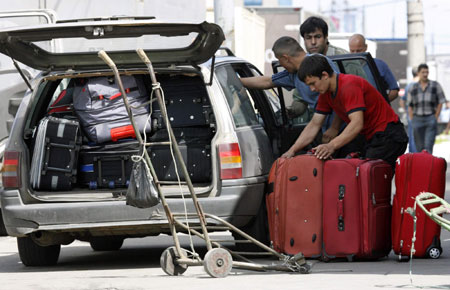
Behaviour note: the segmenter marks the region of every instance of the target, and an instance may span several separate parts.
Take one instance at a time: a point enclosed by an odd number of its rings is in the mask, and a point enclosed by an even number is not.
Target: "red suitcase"
[[[351,158],[330,160],[325,162],[323,176],[324,180],[323,191],[323,237],[324,243],[323,256],[324,260],[340,257],[347,258],[350,262],[354,258],[373,259],[387,256],[391,249],[390,233],[391,217],[391,207],[390,203],[392,175],[392,169],[389,164],[381,160],[375,160]]]
[[[270,238],[274,249],[279,252],[294,255],[301,251],[305,257],[312,258],[317,258],[321,256],[322,242],[322,182],[323,162],[312,155],[306,154],[293,157],[288,159],[280,158],[273,165],[269,175],[269,188],[266,200],[268,215]]]
[[[425,151],[418,153],[410,153],[400,156],[397,161],[395,179],[396,193],[393,201],[392,224],[392,235],[393,249],[395,253],[401,256],[410,256],[411,246],[413,234],[413,219],[411,215],[407,213],[407,208],[414,208],[415,197],[422,192],[430,192],[435,194],[442,198],[444,197],[445,189],[446,163],[445,159],[436,157]],[[414,244],[415,252],[413,257],[423,257],[438,258],[442,252],[440,241],[440,234],[441,230],[440,226],[427,217],[424,212],[417,207],[416,215],[417,219],[416,228],[416,240]],[[430,204],[426,206],[428,209],[437,205]]]

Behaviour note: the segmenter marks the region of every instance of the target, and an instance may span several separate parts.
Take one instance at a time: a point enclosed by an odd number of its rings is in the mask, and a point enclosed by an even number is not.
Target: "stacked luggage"
[[[299,155],[289,159],[279,158],[273,165],[269,175],[266,199],[270,237],[272,245],[276,251],[291,255],[301,252],[308,258],[320,258],[326,261],[337,258],[345,258],[350,261],[357,259],[377,259],[387,256],[393,247],[396,254],[409,255],[413,230],[413,218],[406,213],[406,209],[414,205],[414,197],[424,191],[432,192],[442,197],[445,190],[445,159],[434,157],[427,152],[419,153],[402,155],[397,162],[395,183],[397,191],[394,200],[394,207],[391,206],[392,167],[386,161],[357,158],[350,158],[321,161],[311,154]],[[424,257],[426,252],[429,257],[441,250],[439,238],[440,227],[418,210],[417,212],[416,257]]]
[[[38,190],[71,190],[75,184],[80,188],[99,189],[106,188],[111,189],[128,187],[133,163],[132,156],[139,155],[139,145],[119,88],[113,76],[85,77],[63,80],[66,88],[61,91],[48,107],[46,116],[41,120],[34,138],[34,151],[31,169],[32,187]],[[165,93],[167,110],[170,121],[192,181],[202,183],[211,181],[211,139],[215,132],[212,125],[213,114],[207,93],[200,78],[191,78],[187,79],[161,76],[161,85]],[[129,102],[135,123],[140,134],[145,134],[148,141],[166,143],[170,140],[160,108],[156,102],[150,102],[150,94],[145,82],[144,75],[123,75],[121,79]],[[162,181],[174,182],[178,180],[170,145],[165,144],[147,147],[158,177]],[[179,169],[181,181],[184,177]]]
[[[188,79],[177,76],[169,78],[162,76],[158,78],[164,90],[165,100],[168,118],[191,179],[192,182],[202,183],[211,181],[211,140],[215,132],[212,126],[213,120],[212,108],[206,91],[201,79],[197,78],[192,79]],[[151,147],[150,157],[155,169],[157,176],[160,181],[171,182],[177,182],[179,177],[181,181],[186,180],[178,164],[178,170],[176,170],[171,151],[171,147],[163,145],[156,145]],[[150,138],[150,142],[160,142],[169,141],[169,136],[163,119],[161,110],[157,103],[153,103],[152,117],[155,128],[154,134]]]

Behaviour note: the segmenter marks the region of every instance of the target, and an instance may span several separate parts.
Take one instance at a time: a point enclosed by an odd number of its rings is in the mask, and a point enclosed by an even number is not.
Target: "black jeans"
[[[367,141],[366,148],[366,152],[365,157],[370,158],[378,159],[382,159],[386,161],[395,169],[395,163],[398,157],[404,153],[406,149],[408,141],[408,137],[403,125],[400,121],[396,123],[392,122],[387,125],[386,129],[382,132],[377,132],[371,139]]]

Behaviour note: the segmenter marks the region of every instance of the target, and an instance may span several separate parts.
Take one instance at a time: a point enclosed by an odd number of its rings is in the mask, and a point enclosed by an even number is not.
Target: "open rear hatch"
[[[195,65],[206,61],[213,56],[224,40],[223,32],[218,25],[205,22],[199,24],[181,23],[160,23],[154,20],[118,20],[112,21],[102,19],[98,21],[61,22],[35,26],[0,29],[0,52],[36,69],[52,71],[104,69],[109,67],[96,55],[99,50],[105,50],[113,60],[119,68],[128,67],[143,67],[142,62],[135,52],[137,48],[143,48],[154,66],[187,65]]]

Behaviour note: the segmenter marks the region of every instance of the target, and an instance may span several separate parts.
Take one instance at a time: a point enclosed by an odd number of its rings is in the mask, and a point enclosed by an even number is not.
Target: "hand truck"
[[[230,272],[232,268],[236,268],[259,271],[276,270],[276,271],[297,272],[305,274],[310,272],[311,266],[306,261],[302,253],[291,256],[281,254],[250,236],[223,219],[211,214],[204,213],[196,195],[185,164],[169,121],[165,104],[160,91],[161,89],[157,81],[151,61],[142,49],[137,49],[137,53],[147,67],[152,83],[153,90],[162,113],[169,136],[170,141],[166,145],[172,144],[176,161],[178,161],[185,178],[196,212],[192,213],[172,213],[166,200],[147,151],[143,149],[145,161],[155,182],[160,199],[165,212],[174,242],[174,246],[167,248],[162,254],[160,261],[163,271],[169,275],[175,276],[183,274],[189,266],[203,266],[206,272],[212,277],[226,277]],[[221,245],[219,240],[213,240],[209,237],[208,230],[228,230],[236,233],[246,239],[234,242],[252,243],[264,251],[259,253],[241,252],[233,251]],[[204,240],[206,244],[207,252],[203,259],[197,256],[189,257],[186,250],[181,248],[177,233],[177,227],[185,230]],[[120,74],[115,64],[103,49],[98,55],[112,70],[122,95],[123,100],[137,139],[141,146],[151,146],[151,143],[145,144],[135,123],[129,102],[121,80]],[[278,257],[279,262],[275,264],[256,264],[244,256],[253,254]],[[192,227],[186,222],[181,221],[179,217],[186,217],[198,221],[199,226]],[[214,225],[208,225],[208,221],[214,221]],[[240,261],[235,261],[234,257]]]

